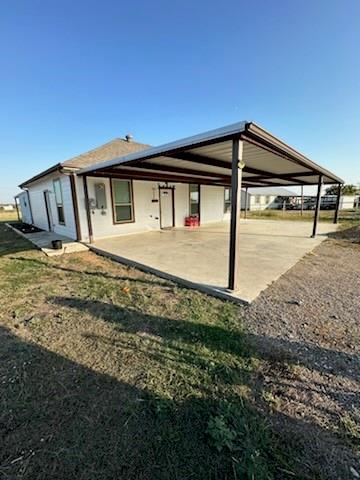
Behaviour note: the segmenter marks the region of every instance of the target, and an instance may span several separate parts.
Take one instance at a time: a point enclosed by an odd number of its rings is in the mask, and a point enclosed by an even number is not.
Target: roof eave
[[[27,186],[36,181],[48,175],[57,171],[62,172],[60,173],[65,173],[79,170],[78,168],[65,166],[61,163],[59,163],[41,172],[33,177],[32,177],[19,185],[17,186],[22,189],[27,188]]]

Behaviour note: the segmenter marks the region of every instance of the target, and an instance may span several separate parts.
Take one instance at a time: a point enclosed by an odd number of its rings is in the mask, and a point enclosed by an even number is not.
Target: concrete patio
[[[99,253],[105,254],[122,262],[179,282],[194,288],[225,298],[247,302],[253,301],[260,293],[289,269],[316,246],[326,239],[326,234],[336,230],[338,226],[330,223],[320,223],[318,227],[318,237],[310,238],[312,222],[289,221],[247,220],[241,222],[240,247],[240,287],[235,293],[227,290],[229,245],[229,223],[209,224],[196,229],[182,228],[127,235],[95,241],[90,247]]]
[[[56,232],[43,231],[31,233],[24,233],[19,230],[15,228],[9,223],[6,224],[19,235],[30,241],[33,245],[39,249],[48,256],[56,256],[61,255],[65,253],[73,253],[80,252],[89,250],[87,246],[72,239],[68,237],[54,233]],[[53,249],[51,243],[54,240],[61,240],[63,245],[61,249]]]

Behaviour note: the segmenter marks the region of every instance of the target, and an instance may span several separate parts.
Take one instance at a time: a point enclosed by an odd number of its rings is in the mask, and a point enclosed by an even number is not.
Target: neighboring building
[[[12,204],[0,204],[0,210],[7,211],[14,211],[15,209],[14,205]]]
[[[296,197],[298,195],[296,193],[285,188],[281,187],[262,187],[258,188],[248,188],[249,198],[249,210],[279,209],[283,207],[284,201],[286,205],[291,199]]]

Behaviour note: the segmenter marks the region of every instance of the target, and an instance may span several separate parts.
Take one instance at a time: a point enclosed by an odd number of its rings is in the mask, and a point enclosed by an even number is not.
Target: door
[[[44,194],[45,207],[46,211],[48,226],[48,230],[51,231],[53,230],[53,224],[51,206],[49,192],[47,190],[43,192]]]
[[[159,191],[160,195],[160,228],[163,229],[170,228],[174,227],[174,189],[170,188],[160,187]]]

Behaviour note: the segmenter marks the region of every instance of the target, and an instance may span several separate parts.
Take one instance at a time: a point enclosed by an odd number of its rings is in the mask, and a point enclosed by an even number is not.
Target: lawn
[[[2,448],[0,473],[11,478],[135,478],[139,479],[234,478],[276,478],[293,464],[291,455],[252,405],[256,390],[252,382],[252,372],[258,368],[260,362],[247,344],[241,324],[241,308],[176,286],[88,253],[50,259],[31,249],[28,243],[1,224],[0,256],[0,314],[1,334],[0,351]]]
[[[261,219],[284,220],[313,221],[314,217],[314,211],[303,211],[302,215],[300,210],[289,210],[285,211],[281,210],[267,209],[269,210],[251,211],[247,212],[247,218]],[[348,210],[340,210],[338,219],[343,229],[353,224],[360,223],[360,208],[356,209]],[[328,210],[321,210],[319,217],[320,221],[325,222],[332,222],[334,218],[334,211]],[[242,217],[244,216],[244,212],[242,212]]]
[[[179,479],[250,479],[257,480],[322,478],[317,467],[309,477],[312,467],[302,461],[302,445],[306,439],[276,433],[267,417],[265,406],[273,407],[261,383],[262,356],[250,343],[242,321],[247,309],[187,289],[115,263],[89,252],[59,257],[46,257],[0,222],[0,426],[0,477],[15,479]]]

